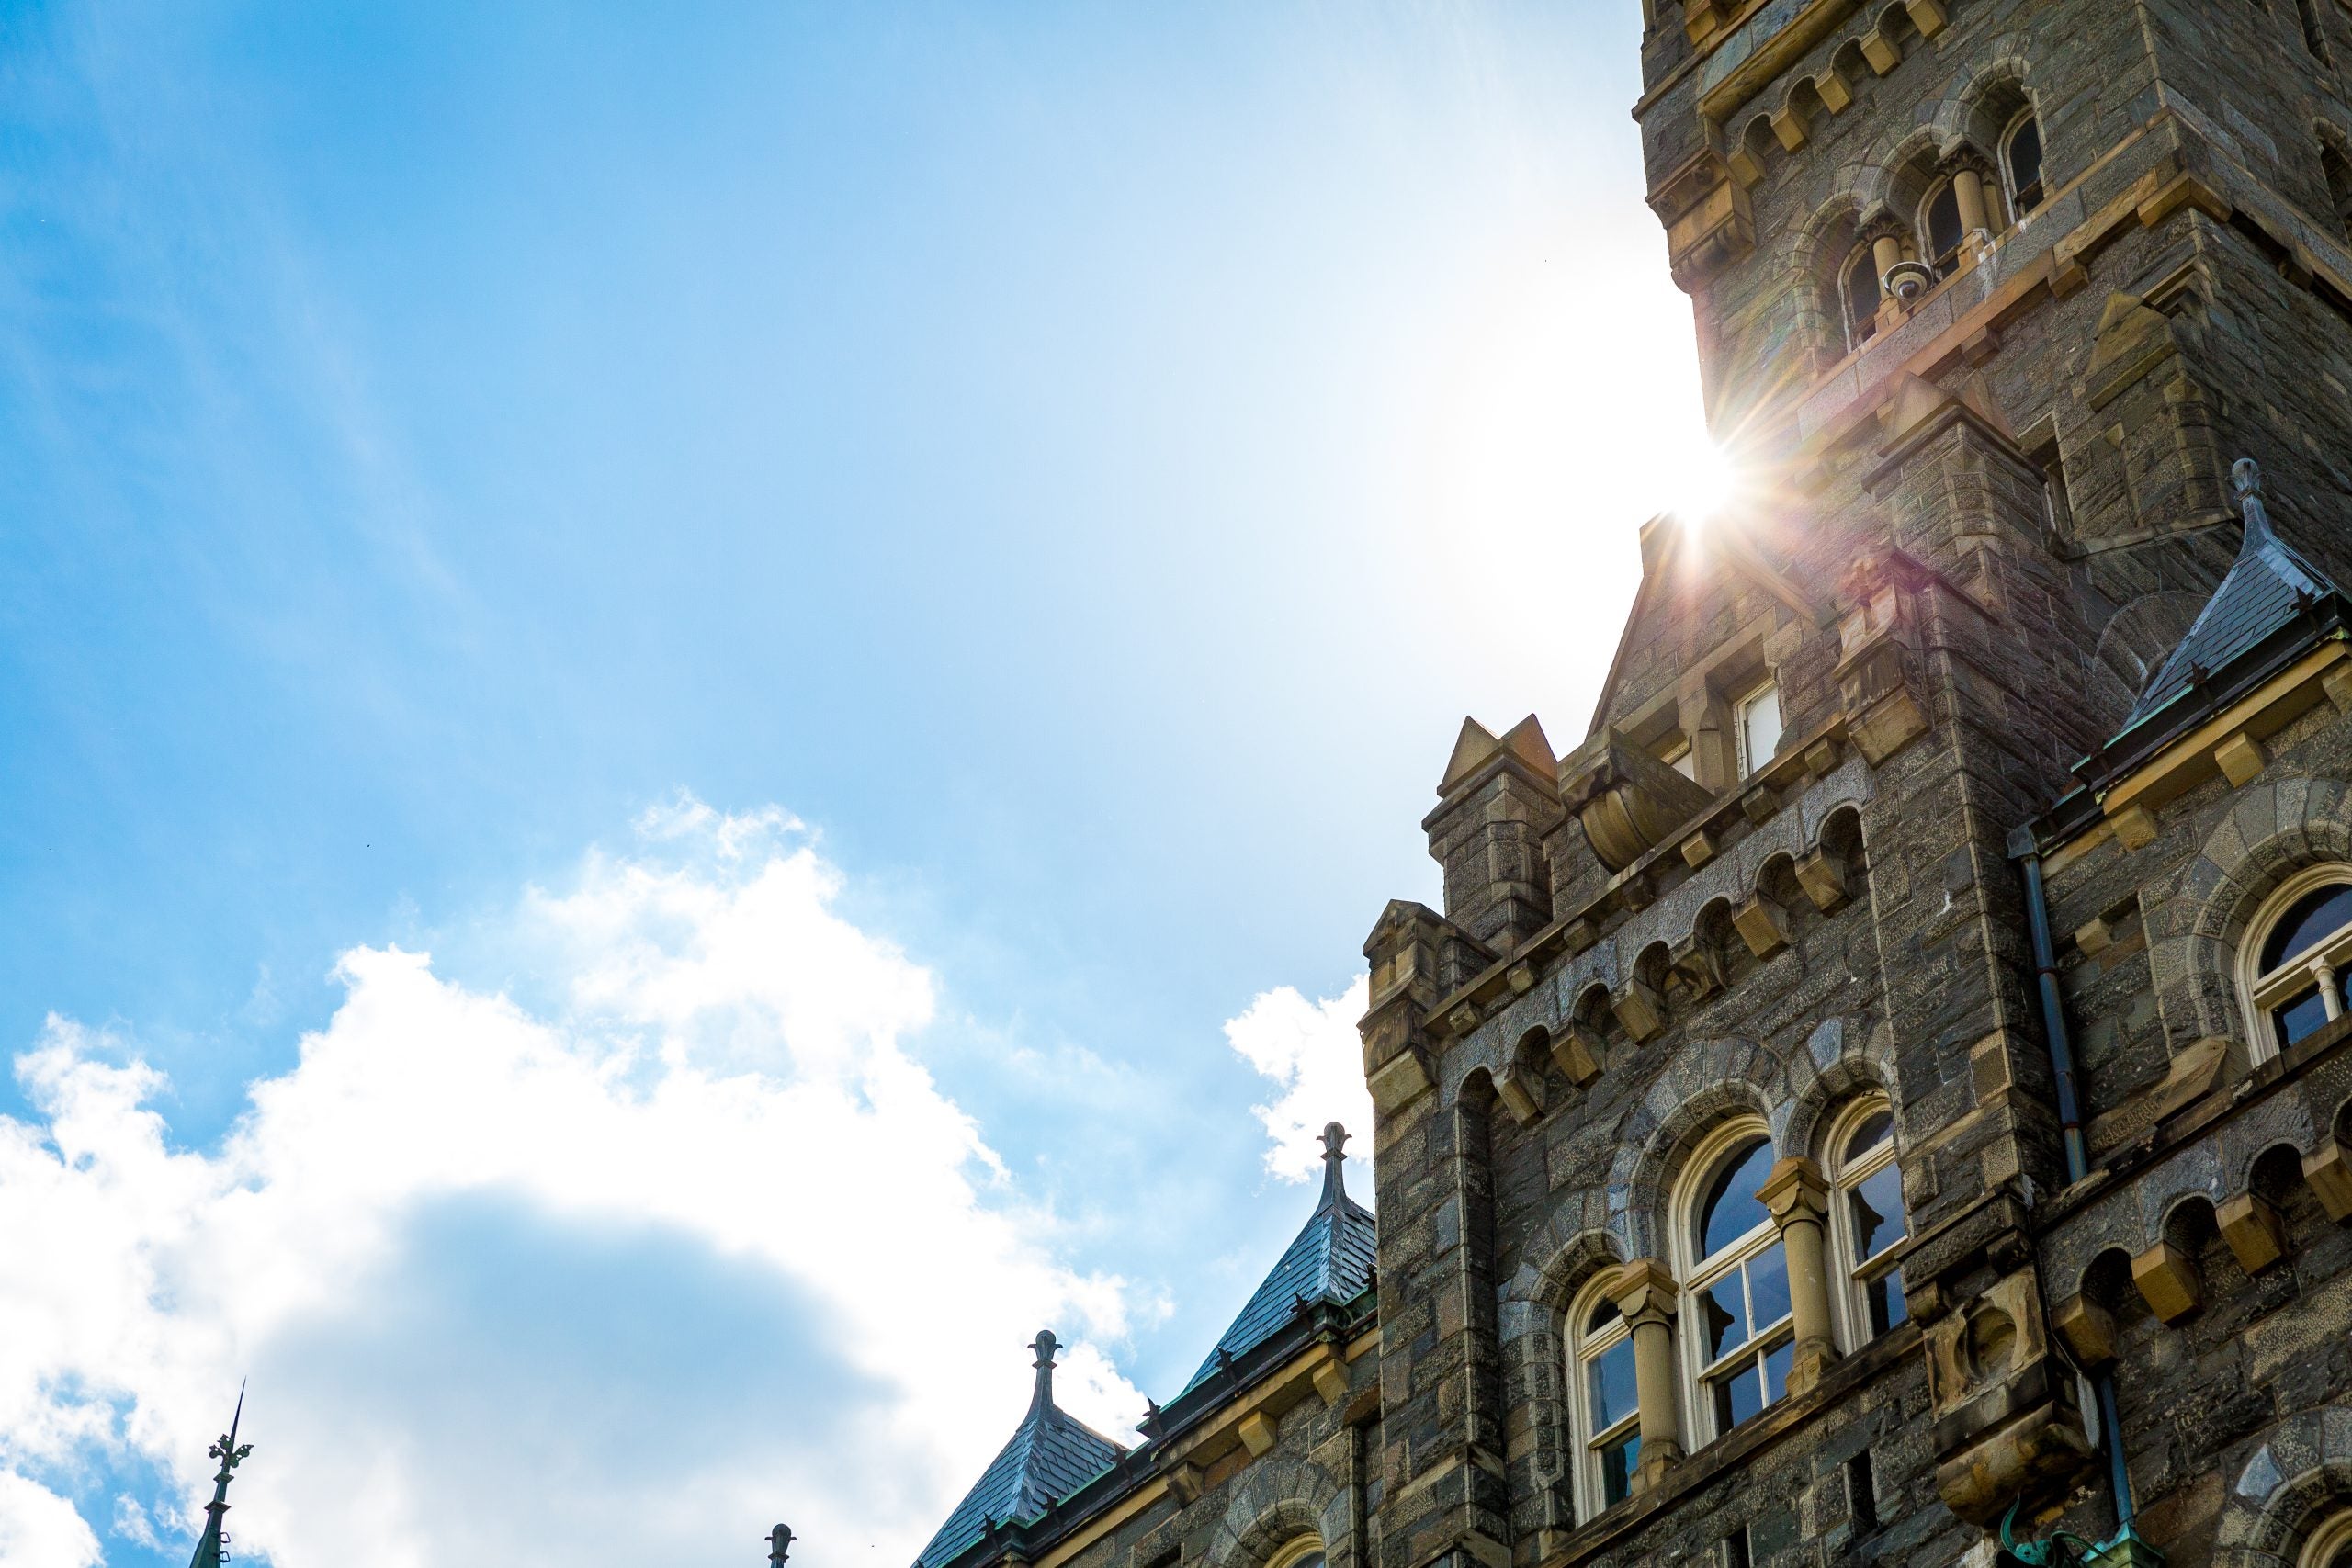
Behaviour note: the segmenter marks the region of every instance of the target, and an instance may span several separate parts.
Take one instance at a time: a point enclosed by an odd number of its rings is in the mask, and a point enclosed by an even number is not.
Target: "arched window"
[[[1857,349],[1876,334],[1882,287],[1874,263],[1872,243],[1866,240],[1856,246],[1846,260],[1839,276],[1838,291],[1848,351]]]
[[[2352,238],[2352,161],[2347,161],[2343,150],[2331,142],[2323,141],[2321,149],[2321,164],[2330,200],[2330,215],[2339,238]]]
[[[2014,119],[2003,136],[2003,154],[2012,210],[2019,219],[2036,209],[2044,200],[2043,150],[2037,118],[2030,109]]]
[[[1724,1434],[1782,1395],[1793,1349],[1787,1261],[1777,1227],[1758,1194],[1774,1165],[1773,1148],[1761,1120],[1747,1118],[1725,1127],[1702,1146],[1684,1191],[1679,1229],[1686,1294],[1680,1333],[1702,1440]]]
[[[1949,276],[1955,266],[1964,234],[1957,192],[1953,182],[1948,178],[1939,184],[1921,209],[1921,231],[1926,235],[1929,264],[1939,276]]]
[[[1831,1222],[1837,1269],[1845,1287],[1842,1306],[1849,1326],[1849,1348],[1858,1347],[1905,1320],[1907,1314],[1901,1270],[1890,1261],[1907,1235],[1900,1168],[1895,1163],[1891,1109],[1884,1099],[1873,1095],[1852,1107],[1834,1124],[1828,1145],[1827,1176],[1833,1190]]]
[[[2252,925],[2241,953],[2240,982],[2247,1016],[2251,1055],[2258,1063],[2314,1032],[2345,1011],[2340,973],[2352,960],[2352,864],[2314,867],[2290,879],[2275,893]]]
[[[1310,1536],[1287,1543],[1267,1560],[1267,1568],[1326,1568],[1327,1557],[1321,1540]]]
[[[2338,1513],[2324,1520],[2308,1537],[2303,1550],[2297,1560],[2298,1568],[2352,1568],[2352,1511]]]
[[[1570,1407],[1577,1441],[1576,1493],[1581,1517],[1589,1517],[1630,1495],[1632,1474],[1639,1460],[1638,1412],[1633,1341],[1628,1326],[1606,1289],[1612,1274],[1604,1274],[1572,1308],[1569,1318]]]

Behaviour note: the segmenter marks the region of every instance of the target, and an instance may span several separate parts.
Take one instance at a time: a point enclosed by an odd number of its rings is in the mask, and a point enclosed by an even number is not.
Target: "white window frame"
[[[2340,1554],[2352,1550],[2352,1510],[2336,1514],[2321,1524],[2310,1536],[2297,1559],[2298,1568],[2331,1568]]]
[[[1683,1374],[1680,1380],[1686,1430],[1695,1434],[1694,1448],[1726,1435],[1730,1427],[1717,1428],[1713,1389],[1725,1369],[1744,1360],[1750,1365],[1793,1338],[1793,1313],[1761,1325],[1752,1322],[1752,1303],[1745,1303],[1750,1332],[1737,1348],[1711,1362],[1704,1358],[1701,1293],[1783,1244],[1777,1225],[1767,1211],[1757,1225],[1712,1254],[1698,1257],[1700,1209],[1710,1187],[1740,1148],[1761,1137],[1768,1150],[1772,1147],[1770,1128],[1760,1117],[1749,1115],[1726,1122],[1700,1145],[1688,1165],[1672,1209],[1676,1273],[1681,1284],[1678,1335]]]
[[[1592,1315],[1605,1299],[1616,1270],[1611,1269],[1591,1282],[1571,1305],[1564,1327],[1571,1430],[1575,1451],[1573,1490],[1578,1519],[1590,1519],[1612,1506],[1606,1497],[1600,1451],[1631,1435],[1639,1436],[1638,1399],[1633,1412],[1603,1429],[1594,1430],[1595,1413],[1590,1393],[1589,1365],[1631,1339],[1631,1327],[1621,1314],[1597,1334],[1587,1330]]]
[[[1839,1284],[1838,1303],[1843,1348],[1850,1353],[1876,1337],[1869,1314],[1868,1287],[1883,1276],[1898,1273],[1910,1236],[1907,1201],[1902,1207],[1903,1234],[1866,1259],[1860,1256],[1860,1241],[1854,1230],[1849,1193],[1861,1183],[1897,1163],[1891,1103],[1885,1095],[1872,1093],[1860,1097],[1838,1115],[1821,1146],[1831,1194],[1830,1219],[1831,1254]],[[1891,1118],[1887,1138],[1848,1164],[1845,1145],[1869,1119],[1883,1112]]]
[[[1734,703],[1734,722],[1739,775],[1743,781],[1771,761],[1778,753],[1780,743],[1786,736],[1786,715],[1781,705],[1781,689],[1775,671],[1749,689]],[[1748,716],[1753,706],[1767,695],[1772,697],[1777,726],[1771,751],[1760,758],[1752,757],[1748,730]]]
[[[2021,223],[2049,203],[2050,189],[2047,170],[2048,146],[2046,138],[2041,135],[2037,111],[2030,105],[2017,113],[2004,129],[1999,139],[1999,159],[2007,215],[2010,223]],[[2030,209],[2022,203],[2022,188],[2018,180],[2012,154],[2013,144],[2018,131],[2028,122],[2033,123],[2041,147],[2042,165],[2035,182],[2041,188],[2041,199]]]
[[[1685,736],[1679,739],[1676,744],[1660,756],[1660,761],[1684,777],[1696,783],[1696,761],[1694,749],[1689,738]]]
[[[2332,863],[2306,868],[2283,883],[2263,904],[2240,946],[2237,971],[2240,998],[2245,1022],[2250,1063],[2259,1064],[2279,1055],[2281,1048],[2270,1011],[2311,984],[2317,983],[2330,1022],[2345,1012],[2342,975],[2352,966],[2352,923],[2320,941],[2303,953],[2267,972],[2260,971],[2261,953],[2283,916],[2303,897],[2324,886],[2352,884],[2352,863]]]

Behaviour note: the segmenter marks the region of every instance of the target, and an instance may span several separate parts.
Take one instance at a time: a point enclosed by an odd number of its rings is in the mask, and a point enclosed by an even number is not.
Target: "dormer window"
[[[1777,680],[1768,680],[1739,699],[1736,705],[1736,729],[1738,739],[1740,777],[1745,778],[1770,762],[1776,752],[1783,733],[1780,694]]]

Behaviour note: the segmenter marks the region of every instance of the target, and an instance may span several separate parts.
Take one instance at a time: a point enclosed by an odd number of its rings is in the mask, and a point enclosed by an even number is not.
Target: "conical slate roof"
[[[1321,1200],[1314,1213],[1202,1365],[1184,1392],[1199,1387],[1227,1359],[1238,1359],[1273,1336],[1293,1317],[1302,1302],[1345,1304],[1371,1285],[1376,1260],[1375,1216],[1346,1196],[1342,1173],[1344,1130],[1335,1122],[1323,1131],[1325,1178]]]
[[[2138,699],[2123,728],[2127,731],[2157,713],[2201,680],[2218,672],[2291,621],[2316,600],[2338,593],[2334,582],[2275,534],[2261,497],[2259,468],[2249,458],[2233,465],[2233,479],[2241,497],[2245,525],[2240,555],[2188,632]]]
[[[1020,1427],[916,1559],[915,1568],[940,1568],[980,1540],[991,1527],[1033,1519],[1123,1458],[1127,1450],[1058,1409],[1053,1399],[1052,1377],[1057,1340],[1046,1330],[1035,1341],[1036,1376],[1032,1404]]]

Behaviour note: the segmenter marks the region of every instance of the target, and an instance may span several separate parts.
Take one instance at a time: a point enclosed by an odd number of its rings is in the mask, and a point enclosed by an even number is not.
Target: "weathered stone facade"
[[[1283,1327],[1219,1358],[1101,1474],[923,1562],[1275,1568],[1309,1549],[1350,1568],[1994,1563],[2005,1520],[2019,1542],[2064,1529],[2099,1563],[2330,1564],[2352,1494],[2352,1059],[2330,930],[2271,964],[2280,899],[2352,884],[2352,658],[2337,582],[2352,581],[2352,12],[2344,0],[1649,0],[1641,135],[1677,280],[1691,294],[1715,431],[1752,477],[1750,500],[1704,530],[1657,520],[1644,532],[1645,581],[1589,735],[1562,757],[1532,718],[1500,735],[1466,723],[1424,824],[1448,907],[1392,904],[1373,929],[1363,1061],[1376,1106],[1377,1269],[1367,1288],[1304,1292]]]

